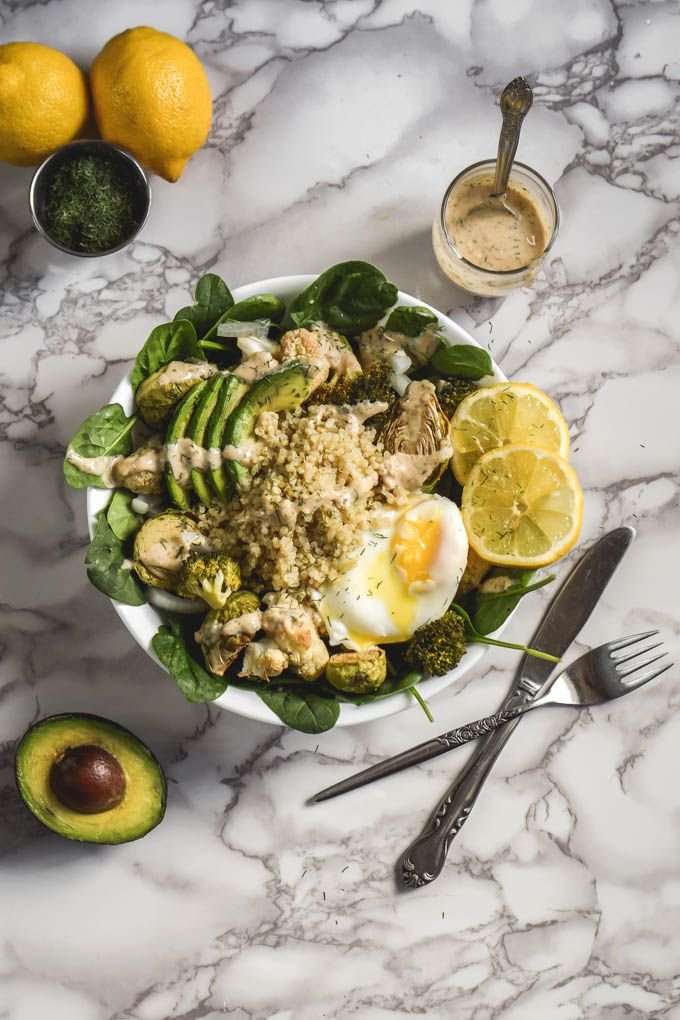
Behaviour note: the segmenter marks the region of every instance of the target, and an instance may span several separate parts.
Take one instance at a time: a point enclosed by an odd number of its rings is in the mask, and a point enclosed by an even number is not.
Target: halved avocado
[[[247,384],[240,380],[235,376],[226,376],[225,382],[218,395],[217,401],[208,424],[204,438],[207,449],[221,449],[223,436],[228,418],[243,396],[248,388]],[[209,481],[218,499],[226,503],[232,494],[232,484],[223,463],[217,468],[208,468],[206,473]]]
[[[265,411],[293,410],[299,407],[311,393],[318,379],[318,370],[316,366],[301,359],[286,363],[256,381],[228,418],[222,439],[222,446],[244,447],[252,438],[258,417]],[[250,470],[238,460],[228,460],[227,467],[237,485],[242,485],[250,476]]]
[[[166,433],[165,443],[168,453],[171,446],[186,438],[186,431],[197,403],[211,380],[206,380],[197,385],[186,394],[177,407],[172,417]],[[190,500],[191,486],[184,487],[174,472],[169,456],[165,466],[165,477],[166,485],[170,498],[175,505],[181,509],[186,510],[190,508]]]
[[[186,432],[186,438],[190,439],[199,447],[203,447],[206,430],[212,413],[214,409],[221,389],[226,382],[224,376],[219,375],[209,380],[194,410]],[[211,504],[213,497],[212,491],[206,480],[206,468],[192,467],[191,472],[191,484],[200,501],[208,508]]]
[[[119,844],[139,839],[160,823],[165,813],[167,790],[166,780],[159,763],[147,746],[127,729],[102,717],[86,714],[60,714],[43,719],[30,728],[21,739],[15,756],[15,774],[19,793],[27,806],[42,824],[66,838],[86,842],[105,844]]]

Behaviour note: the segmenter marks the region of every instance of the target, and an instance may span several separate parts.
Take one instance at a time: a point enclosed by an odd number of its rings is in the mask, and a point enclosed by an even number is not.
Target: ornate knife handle
[[[407,887],[416,888],[432,882],[441,872],[451,843],[466,821],[484,783],[505,744],[519,721],[523,709],[530,698],[526,695],[497,714],[443,735],[454,740],[449,746],[455,746],[479,735],[475,730],[477,726],[485,727],[480,731],[488,734],[484,739],[479,754],[473,759],[451,786],[422,831],[400,858],[397,866],[401,880]]]

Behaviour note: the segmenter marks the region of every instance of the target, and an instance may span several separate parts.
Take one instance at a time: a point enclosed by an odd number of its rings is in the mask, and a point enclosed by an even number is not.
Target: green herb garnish
[[[90,253],[103,252],[118,246],[133,234],[140,221],[139,208],[131,180],[122,167],[106,153],[90,153],[77,156],[57,170],[48,186],[44,218],[45,229],[52,239],[64,247],[74,251]]]

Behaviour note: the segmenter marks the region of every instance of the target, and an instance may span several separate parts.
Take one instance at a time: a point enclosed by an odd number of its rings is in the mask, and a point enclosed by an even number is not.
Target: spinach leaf
[[[535,571],[528,569],[519,569],[495,567],[485,580],[506,577],[512,582],[509,586],[496,592],[480,591],[476,592],[472,613],[472,619],[474,626],[478,632],[485,635],[494,632],[504,623],[523,597],[530,592],[538,589],[554,580],[555,575],[549,575],[535,583],[531,583]]]
[[[223,694],[227,687],[227,681],[205,670],[190,654],[183,637],[180,625],[176,620],[170,620],[167,625],[162,625],[152,639],[152,648],[160,661],[174,679],[185,698],[192,703],[202,703],[212,701]]]
[[[387,280],[381,271],[368,263],[359,261],[348,261],[331,267],[323,273],[304,291],[295,298],[290,306],[290,316],[298,327],[320,320],[347,335],[356,335],[374,326],[389,308],[397,301],[398,289]]]
[[[88,578],[94,587],[116,601],[133,606],[143,605],[146,601],[143,589],[132,570],[125,568],[124,563],[126,558],[123,543],[114,533],[108,523],[103,511],[98,517],[96,530],[85,558]]]
[[[137,532],[143,521],[143,517],[134,511],[131,507],[131,502],[135,498],[133,493],[121,489],[114,492],[112,499],[106,510],[106,519],[113,533],[119,540],[124,541]]]
[[[223,316],[222,321],[226,319],[239,322],[250,322],[257,319],[268,319],[278,324],[285,314],[285,303],[275,296],[270,294],[252,296],[237,303],[230,308],[226,316]]]
[[[136,416],[128,417],[119,403],[107,405],[86,419],[71,439],[68,449],[83,457],[92,458],[115,455],[128,455],[132,450],[132,429],[137,420]],[[100,476],[83,472],[65,458],[63,468],[66,482],[73,488],[81,489],[89,487],[102,488],[110,488]]]
[[[216,324],[225,313],[235,302],[225,282],[217,274],[209,273],[198,280],[195,292],[195,304],[181,309],[174,315],[174,321],[183,320],[191,322],[194,327],[198,338],[203,338]]]
[[[201,360],[206,360],[198,342],[195,327],[189,320],[179,319],[170,323],[165,323],[154,328],[136,358],[131,379],[132,388],[136,391],[140,384],[149,376],[174,360],[186,360],[190,358]]]
[[[285,725],[302,732],[312,734],[324,732],[332,728],[339,717],[340,707],[337,701],[322,697],[316,693],[291,689],[265,688],[257,692],[262,701],[278,716]]]
[[[402,306],[394,309],[390,314],[385,325],[385,329],[400,333],[411,338],[415,338],[434,325],[438,325],[438,319],[436,315],[424,307],[419,306],[409,307]]]
[[[447,376],[477,380],[492,373],[493,369],[492,362],[489,354],[481,348],[470,344],[454,345],[448,346],[442,342],[431,358],[431,366],[443,376]]]

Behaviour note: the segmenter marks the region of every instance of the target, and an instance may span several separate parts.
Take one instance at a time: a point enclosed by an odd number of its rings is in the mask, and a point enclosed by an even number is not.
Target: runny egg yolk
[[[440,520],[441,514],[437,512],[432,518],[402,518],[397,528],[394,540],[395,564],[400,570],[408,584],[410,591],[419,591],[432,586],[433,582],[431,574],[432,563],[436,559],[441,545],[442,535]]]

